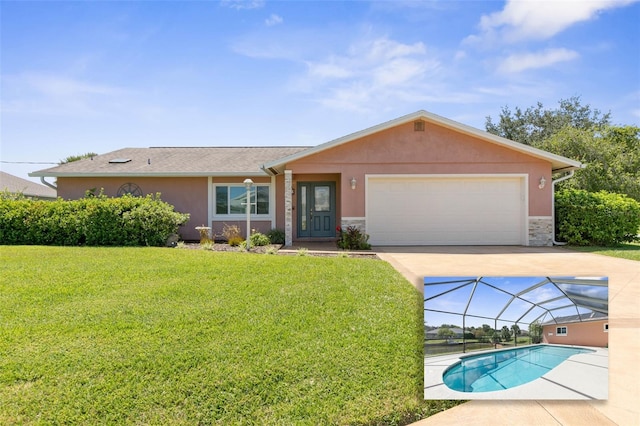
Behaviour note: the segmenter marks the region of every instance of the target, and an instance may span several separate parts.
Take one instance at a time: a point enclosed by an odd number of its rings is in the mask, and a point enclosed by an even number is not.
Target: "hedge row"
[[[638,239],[638,234],[640,230],[640,203],[626,195],[602,191],[594,193],[581,190],[569,190],[558,191],[555,204],[557,221],[558,239],[573,245],[591,245],[612,246],[625,242],[631,242]]]
[[[160,194],[143,197],[126,196],[117,198],[109,198],[103,195],[93,196],[78,200],[35,201],[29,199],[0,196],[0,244],[13,245],[75,245],[102,246],[164,246],[170,235],[177,233],[179,226],[187,222],[190,215],[175,212],[173,206],[160,200]]]

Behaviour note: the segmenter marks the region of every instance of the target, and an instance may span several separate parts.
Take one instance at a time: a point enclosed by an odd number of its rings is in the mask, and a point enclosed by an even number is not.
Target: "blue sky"
[[[14,162],[56,162],[68,156],[90,151],[103,153],[125,147],[171,146],[316,145],[421,109],[482,129],[489,114],[496,120],[503,105],[529,107],[539,101],[551,109],[560,100],[579,94],[585,104],[612,113],[614,124],[640,124],[640,3],[633,1],[555,1],[551,2],[447,1],[322,2],[300,1],[99,2],[13,1],[0,1],[1,52],[0,73],[2,103],[0,169],[21,177],[50,165],[18,164]]]

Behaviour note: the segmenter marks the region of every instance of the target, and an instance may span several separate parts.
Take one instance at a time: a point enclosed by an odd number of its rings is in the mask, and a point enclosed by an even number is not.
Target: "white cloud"
[[[564,62],[573,60],[579,57],[579,54],[575,51],[563,48],[556,48],[554,49],[547,49],[541,52],[517,54],[511,55],[502,61],[498,68],[498,71],[505,74],[518,73],[530,69],[534,69],[545,68],[556,64],[560,62]]]
[[[541,40],[548,39],[577,23],[597,18],[598,14],[609,9],[623,7],[639,0],[593,0],[587,1],[581,0],[541,1],[529,0],[509,0],[502,11],[482,16],[479,25],[481,34],[468,37],[466,41],[473,42],[491,43],[500,41],[512,43],[528,40]]]
[[[222,0],[220,4],[225,7],[226,7],[238,10],[245,10],[262,8],[265,4],[265,0]]]
[[[400,101],[416,101],[425,98],[419,92],[427,77],[438,73],[440,69],[440,62],[428,54],[426,47],[422,42],[411,44],[400,43],[385,37],[353,43],[343,55],[332,55],[323,60],[307,61],[307,72],[297,86],[322,94],[318,100],[321,104],[332,108],[363,112],[369,110],[373,104],[378,104],[382,101],[387,102]]]
[[[268,26],[274,26],[283,23],[283,18],[280,16],[276,14],[272,14],[265,20],[265,24]]]

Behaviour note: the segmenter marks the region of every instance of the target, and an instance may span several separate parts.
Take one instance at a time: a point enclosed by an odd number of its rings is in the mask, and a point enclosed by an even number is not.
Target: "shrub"
[[[358,227],[353,226],[349,226],[346,231],[339,227],[337,229],[340,235],[337,244],[338,248],[346,250],[367,250],[371,248],[371,245],[368,243],[369,235],[362,233]]]
[[[254,232],[250,237],[250,240],[251,246],[263,246],[271,244],[271,241],[269,237],[263,234],[258,232]]]
[[[636,240],[640,229],[640,203],[625,195],[602,191],[595,193],[582,190],[568,189],[560,191],[556,194],[556,212],[558,237],[570,244],[577,245],[593,245],[612,246],[625,242],[630,242]]]
[[[225,223],[222,230],[222,235],[225,240],[231,245],[237,245],[243,240],[240,229],[237,225],[229,225]],[[233,239],[236,244],[230,244]]]
[[[273,229],[266,234],[269,237],[271,244],[284,244],[285,242],[285,232],[279,229]]]
[[[142,197],[125,196],[118,198],[109,198],[101,194],[78,200],[34,201],[26,199],[10,199],[6,197],[0,197],[0,241],[5,244],[60,245],[163,246],[170,235],[177,233],[178,228],[189,219],[189,215],[175,212],[173,206],[161,201],[159,194]]]
[[[227,243],[231,246],[238,246],[246,242],[244,238],[240,236],[232,236],[232,237],[228,239]]]

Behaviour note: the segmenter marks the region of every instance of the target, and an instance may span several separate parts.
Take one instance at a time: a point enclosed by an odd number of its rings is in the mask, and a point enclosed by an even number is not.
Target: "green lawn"
[[[0,424],[336,424],[405,424],[458,404],[450,401],[423,401],[423,333],[422,302],[420,294],[385,262],[367,259],[299,257],[153,248],[0,247]]]
[[[638,261],[640,261],[640,243],[629,243],[625,244],[621,244],[616,247],[610,247],[588,246],[586,247],[572,246],[567,247],[573,250],[586,252],[590,252],[609,256],[623,258]]]

